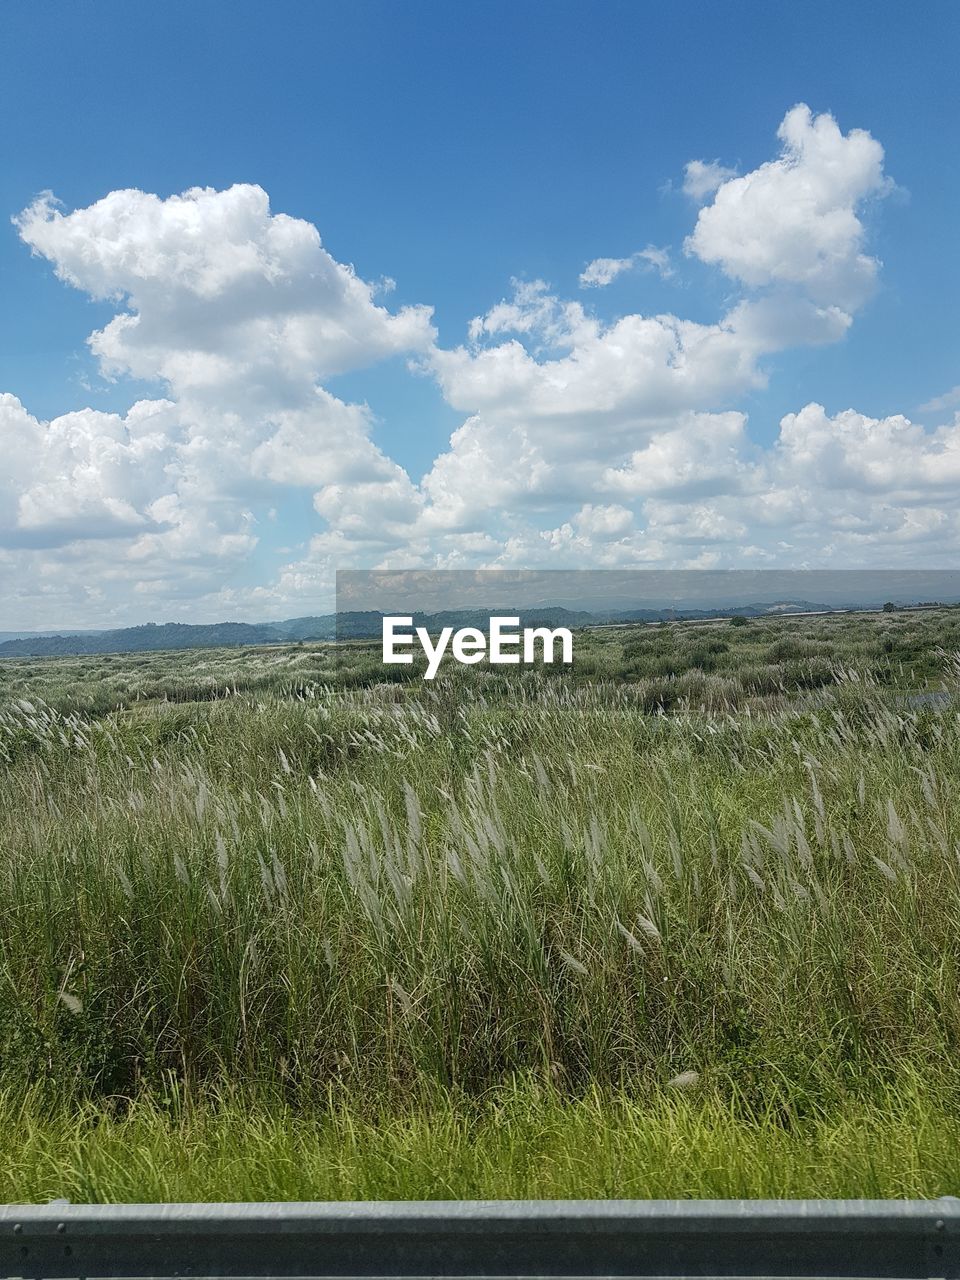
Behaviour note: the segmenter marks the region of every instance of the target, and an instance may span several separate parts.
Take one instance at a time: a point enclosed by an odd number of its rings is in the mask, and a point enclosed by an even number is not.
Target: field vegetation
[[[309,646],[4,661],[0,677],[0,1199],[136,1199],[475,1196],[946,1194],[960,1187],[960,716],[960,610],[604,629],[576,636],[574,670],[444,669],[431,685],[407,667],[384,672],[369,645]]]

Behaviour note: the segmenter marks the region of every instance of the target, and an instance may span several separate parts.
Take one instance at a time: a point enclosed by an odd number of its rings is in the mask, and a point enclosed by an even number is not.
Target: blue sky
[[[6,0],[0,20],[3,45],[0,264],[0,388],[23,405],[0,420],[18,462],[0,497],[0,570],[7,628],[184,618],[285,616],[324,607],[334,568],[383,564],[649,566],[752,563],[947,566],[957,551],[955,404],[946,395],[957,386],[960,170],[953,160],[960,14],[955,4],[925,3],[920,19],[904,6],[863,4],[415,3],[290,4]],[[222,193],[239,183],[264,189],[270,212],[315,226],[333,263],[352,264],[360,282],[395,281],[352,311],[353,338],[368,354],[332,359],[320,338],[269,403],[240,385],[250,372],[215,306],[181,312],[181,259],[164,230],[164,268],[141,298],[130,246],[151,261],[152,214],[131,202],[85,224],[9,221],[50,190],[65,216],[132,188],[165,200],[198,186]],[[574,302],[604,336],[624,317],[672,316],[698,326],[722,325],[739,303],[797,306],[841,309],[848,322],[768,349],[744,338],[716,358],[751,365],[737,378],[710,374],[689,396],[646,397],[643,379],[607,411],[544,408],[542,388],[583,370],[597,342],[563,308]],[[129,311],[146,327],[208,324],[195,347],[232,363],[223,395],[171,375],[167,356],[113,349],[111,381],[85,339]],[[758,217],[782,196],[759,191],[778,159],[834,186],[806,249],[775,211],[768,235]],[[801,161],[813,123],[787,159],[777,129],[798,102],[832,122],[841,141],[862,129],[883,152],[877,164],[854,143]],[[747,249],[730,213],[697,225],[728,182],[753,182],[744,213],[755,241]],[[131,424],[107,422],[140,399],[173,406],[131,454]],[[717,162],[718,184],[694,198],[683,190],[687,163]],[[594,259],[631,261],[606,287],[582,287],[579,276]],[[308,382],[344,406],[369,405],[366,419],[307,409]],[[514,342],[532,363],[496,385],[504,367],[480,356]],[[218,206],[207,203],[187,238],[220,235]],[[515,310],[486,325],[471,348],[468,325],[507,299]],[[429,307],[432,333],[381,319]],[[303,416],[278,445],[278,416],[301,394]],[[697,477],[695,463],[721,439],[726,462]],[[622,353],[616,334],[606,345],[638,369],[648,349]],[[603,401],[611,366],[599,363],[594,399]],[[847,275],[859,258],[874,263],[854,287]],[[93,415],[50,430],[50,421],[88,409]],[[469,439],[451,451],[450,434],[470,421]],[[102,263],[122,243],[127,266]],[[831,501],[812,509],[838,476]],[[264,292],[261,318],[277,311]]]

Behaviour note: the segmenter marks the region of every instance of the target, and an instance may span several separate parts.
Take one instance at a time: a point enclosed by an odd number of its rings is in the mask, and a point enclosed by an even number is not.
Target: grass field
[[[578,636],[573,675],[546,670],[511,679],[481,668],[383,684],[370,649],[292,647],[6,662],[0,666],[0,1192],[2,1200],[478,1196],[943,1194],[960,1187],[960,718],[960,610],[640,628]]]

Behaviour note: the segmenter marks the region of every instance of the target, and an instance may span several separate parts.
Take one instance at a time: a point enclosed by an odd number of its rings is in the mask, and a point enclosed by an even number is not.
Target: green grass
[[[429,1107],[360,1113],[343,1104],[298,1111],[280,1102],[250,1108],[230,1100],[163,1107],[154,1098],[141,1100],[120,1119],[88,1106],[77,1113],[45,1109],[34,1101],[0,1099],[0,1200],[37,1203],[61,1196],[76,1202],[225,1200],[627,1198],[927,1197],[955,1193],[960,1183],[960,1116],[942,1095],[932,1096],[910,1076],[869,1102],[852,1102],[825,1115],[792,1116],[786,1102],[750,1116],[732,1101],[661,1094],[644,1102],[594,1093],[572,1102],[543,1087],[506,1088],[480,1106],[442,1097]]]
[[[0,1127],[5,1199],[293,1198],[336,1196],[937,1194],[957,1188],[960,913],[960,719],[956,697],[957,612],[638,629],[583,636],[573,679],[545,671],[511,679],[490,671],[446,672],[435,682],[375,683],[370,650],[278,650],[67,660],[3,664],[0,709]],[[689,1092],[667,1082],[690,1071],[699,1077]],[[939,689],[942,700],[917,705],[912,692]],[[795,678],[813,660],[827,663],[814,680]]]

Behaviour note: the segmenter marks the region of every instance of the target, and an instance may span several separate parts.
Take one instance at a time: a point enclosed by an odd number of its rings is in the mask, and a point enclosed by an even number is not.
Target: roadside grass
[[[295,646],[222,656],[149,655],[149,662],[3,664],[0,694],[0,1199],[151,1199],[475,1196],[940,1194],[960,1186],[957,1050],[960,1039],[960,744],[956,612],[875,619],[829,619],[590,635],[577,678],[446,670],[435,682],[375,683],[362,646],[349,649],[345,666]],[[827,676],[803,683],[782,674],[805,660],[830,662]],[[697,1073],[689,1092],[668,1082]]]
[[[697,1099],[663,1092],[643,1102],[594,1092],[572,1101],[543,1086],[519,1084],[476,1106],[446,1097],[425,1108],[356,1111],[346,1104],[302,1111],[276,1101],[251,1107],[228,1100],[163,1107],[149,1098],[118,1119],[88,1105],[77,1113],[46,1109],[38,1100],[0,1098],[0,1201],[19,1203],[65,1198],[75,1202],[422,1199],[931,1197],[955,1192],[960,1184],[960,1117],[942,1095],[908,1074],[870,1102],[853,1102],[825,1114],[791,1117],[788,1104],[751,1116],[731,1097]]]

